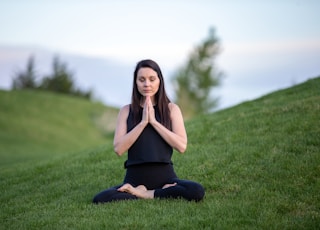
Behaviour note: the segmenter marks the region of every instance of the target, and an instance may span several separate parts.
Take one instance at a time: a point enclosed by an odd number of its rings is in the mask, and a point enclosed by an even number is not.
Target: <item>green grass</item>
[[[105,188],[121,183],[124,176],[123,162],[125,157],[119,158],[113,153],[111,135],[106,137],[105,144],[63,155],[50,161],[33,159],[32,163],[21,163],[19,168],[11,168],[6,165],[6,170],[1,171],[1,198],[0,229],[320,229],[320,78],[316,78],[299,85],[267,95],[256,100],[243,103],[237,106],[193,119],[186,123],[189,143],[187,152],[183,155],[175,154],[173,158],[176,171],[180,178],[198,181],[203,184],[206,190],[205,200],[198,203],[181,200],[142,200],[119,202],[102,205],[91,205],[91,199],[96,193]],[[49,147],[42,154],[47,155],[53,154]]]
[[[113,126],[109,125],[114,122],[118,110],[113,108],[107,108],[99,103],[93,103],[87,100],[70,97],[52,93],[37,91],[0,91],[0,166],[12,166],[11,163],[17,163],[44,158],[49,159],[53,156],[64,154],[71,152],[76,152],[85,148],[90,148],[102,144],[106,141],[108,133],[113,132]]]

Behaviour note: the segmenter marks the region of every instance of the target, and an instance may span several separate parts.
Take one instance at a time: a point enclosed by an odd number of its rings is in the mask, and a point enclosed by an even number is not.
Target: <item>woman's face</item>
[[[152,98],[154,97],[154,96],[158,91],[160,84],[160,80],[158,76],[157,72],[152,69],[147,67],[143,67],[138,70],[137,75],[136,82],[139,93],[144,97],[149,96]]]

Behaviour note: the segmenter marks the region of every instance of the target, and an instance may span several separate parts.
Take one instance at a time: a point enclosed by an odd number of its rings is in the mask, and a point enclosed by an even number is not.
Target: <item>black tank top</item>
[[[150,124],[148,124],[133,145],[129,148],[128,153],[128,159],[125,163],[125,167],[141,164],[148,163],[171,163],[171,157],[173,152],[173,148],[162,138]],[[134,123],[132,110],[130,109],[127,121],[127,133],[134,128]],[[154,105],[155,114],[157,121],[160,121],[160,117],[158,108]],[[143,108],[140,108],[140,116],[142,119],[142,112]]]

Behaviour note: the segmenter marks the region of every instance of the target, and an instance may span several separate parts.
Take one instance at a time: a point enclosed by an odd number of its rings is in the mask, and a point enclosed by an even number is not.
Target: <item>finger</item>
[[[149,106],[153,107],[152,101],[150,96],[148,96],[148,102]]]
[[[146,98],[145,105],[147,110],[149,110],[150,104],[150,98],[148,95]]]
[[[144,108],[147,108],[148,104],[148,99],[146,97],[144,104]]]
[[[150,100],[150,96],[146,96],[145,103],[147,105],[148,105]]]

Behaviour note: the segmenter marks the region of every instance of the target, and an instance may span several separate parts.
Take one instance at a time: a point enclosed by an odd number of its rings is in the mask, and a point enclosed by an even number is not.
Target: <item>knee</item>
[[[205,192],[204,188],[201,184],[197,184],[197,182],[194,186],[194,188],[192,194],[192,199],[190,200],[193,200],[197,202],[202,200],[204,198]]]
[[[92,202],[93,204],[97,204],[101,203],[101,201],[98,196],[97,194],[93,199]]]
[[[105,203],[106,202],[106,198],[103,193],[103,192],[100,193],[95,195],[93,199],[92,198],[92,203],[95,204]]]

